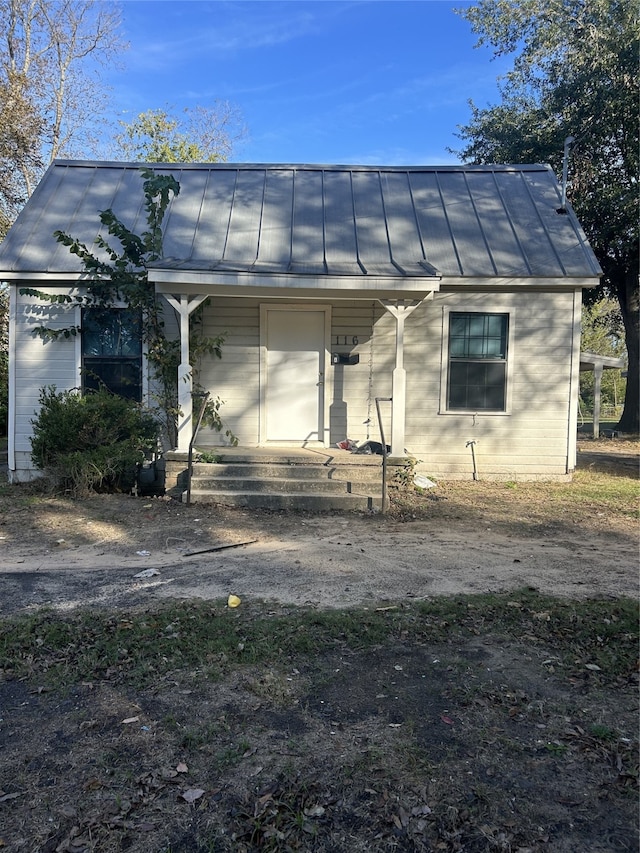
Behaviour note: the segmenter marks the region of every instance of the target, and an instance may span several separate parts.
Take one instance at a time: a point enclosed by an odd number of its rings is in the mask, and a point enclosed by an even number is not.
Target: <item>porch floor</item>
[[[197,452],[211,454],[220,457],[220,461],[225,463],[244,462],[294,464],[348,465],[352,466],[377,467],[382,466],[382,456],[375,454],[358,454],[337,448],[318,447],[295,447],[283,445],[259,446],[252,447],[210,446],[199,443],[194,450],[194,459]]]

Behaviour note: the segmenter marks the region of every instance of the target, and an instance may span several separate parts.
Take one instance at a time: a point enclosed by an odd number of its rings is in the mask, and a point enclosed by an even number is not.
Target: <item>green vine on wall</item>
[[[160,303],[148,275],[149,265],[163,257],[162,223],[171,199],[180,193],[180,184],[173,176],[158,174],[149,169],[141,168],[147,229],[139,235],[132,232],[110,208],[99,213],[99,219],[109,238],[99,235],[94,243],[100,253],[95,252],[78,239],[60,230],[54,232],[55,239],[81,260],[84,274],[83,292],[75,294],[54,294],[31,288],[21,288],[20,293],[54,305],[109,310],[123,305],[140,313],[142,320],[142,341],[146,348],[146,359],[152,370],[154,396],[170,443],[175,446],[177,439],[177,422],[180,412],[178,405],[177,371],[180,360],[180,340],[166,336],[165,313],[168,306]],[[192,369],[205,354],[220,358],[224,335],[209,337],[202,333],[202,318],[207,299],[190,317],[190,358]],[[45,342],[63,338],[68,339],[81,333],[81,327],[73,325],[58,329],[39,324],[33,331]],[[219,431],[225,429],[220,414],[221,400],[217,398],[209,402],[203,422]],[[229,429],[225,432],[232,444],[237,444],[237,439]],[[119,251],[112,246],[112,237],[120,243]],[[195,393],[201,389],[194,382]]]

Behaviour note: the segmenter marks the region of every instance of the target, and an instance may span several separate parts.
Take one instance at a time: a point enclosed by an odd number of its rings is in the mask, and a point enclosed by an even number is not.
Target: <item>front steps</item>
[[[220,458],[214,463],[194,462],[191,483],[190,502],[201,504],[207,503],[278,510],[298,510],[311,512],[330,511],[372,511],[381,509],[382,461],[380,456],[355,455],[341,450],[312,450],[215,448],[210,451]],[[183,503],[187,500],[186,481],[182,495]]]

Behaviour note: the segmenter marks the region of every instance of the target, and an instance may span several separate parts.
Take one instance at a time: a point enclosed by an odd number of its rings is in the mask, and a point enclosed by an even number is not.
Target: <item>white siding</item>
[[[212,298],[204,313],[203,334],[212,337],[225,335],[221,359],[207,356],[196,368],[196,378],[204,388],[224,402],[220,412],[225,428],[231,429],[241,445],[255,446],[259,439],[260,321],[259,301],[255,299],[228,299]],[[208,428],[202,428],[197,444],[216,445],[228,443],[224,433],[219,434]]]
[[[569,428],[572,412],[572,383],[575,379],[578,353],[573,351],[574,296],[572,292],[541,292],[521,291],[512,293],[441,293],[417,310],[407,323],[405,361],[408,367],[407,394],[407,450],[420,461],[419,469],[436,477],[469,477],[473,475],[470,441],[478,442],[474,445],[479,476],[513,479],[536,476],[563,476],[574,467],[569,440]],[[443,411],[441,389],[447,379],[441,340],[447,329],[443,320],[445,307],[453,311],[509,312],[512,337],[508,360],[509,407],[507,413],[453,413]]]
[[[579,356],[574,324],[579,318],[579,300],[572,291],[560,292],[535,291],[530,288],[508,292],[441,291],[408,316],[405,328],[405,365],[407,372],[406,450],[419,461],[419,471],[440,478],[472,478],[473,470],[469,441],[474,441],[479,477],[512,479],[562,476],[574,466],[575,394]],[[330,444],[349,438],[359,442],[380,439],[374,398],[391,396],[391,376],[395,362],[395,320],[379,302],[354,300],[331,302],[332,322],[330,352],[360,356],[358,365],[329,365],[325,391],[329,394]],[[224,423],[238,438],[242,446],[256,446],[260,437],[260,305],[268,299],[212,297],[204,312],[203,333],[208,336],[225,335],[221,359],[206,357],[197,368],[196,379],[224,402],[220,412]],[[511,336],[508,358],[509,403],[507,413],[451,413],[442,406],[447,366],[443,342],[448,311],[508,312]],[[30,332],[37,322],[62,326],[70,325],[69,315],[56,310],[36,321],[27,308],[33,300],[17,296],[15,307],[15,342],[11,375],[13,402],[10,417],[15,427],[14,464],[18,475],[31,468],[29,437],[41,387],[54,384],[61,390],[79,386],[79,344],[73,339],[44,344]],[[224,435],[204,428],[197,443],[204,446],[228,443]],[[390,405],[382,403],[387,442],[390,436]]]
[[[419,460],[419,469],[436,477],[472,477],[473,471],[469,442],[474,440],[479,476],[509,479],[564,476],[573,466],[570,432],[574,402],[571,397],[577,369],[574,335],[574,292],[522,291],[507,293],[441,292],[418,308],[405,322],[405,364],[407,375],[406,451]],[[330,444],[349,438],[359,442],[380,439],[374,398],[391,396],[391,375],[395,362],[395,321],[380,303],[353,300],[332,303],[331,352],[359,355],[359,364],[330,366],[326,385],[330,398]],[[511,345],[508,357],[509,407],[507,413],[453,413],[442,410],[442,388],[447,376],[441,336],[446,333],[445,310],[505,312],[510,316]],[[222,359],[203,362],[198,373],[202,385],[224,401],[221,413],[226,426],[238,436],[241,445],[253,446],[259,442],[260,303],[267,300],[214,298],[206,310],[204,332],[208,335],[226,334]],[[225,444],[225,437],[203,429],[199,444]],[[381,403],[387,442],[390,435],[390,404]]]
[[[53,329],[60,329],[80,325],[80,308],[74,306],[50,305],[36,298],[20,295],[20,287],[28,287],[30,283],[24,283],[11,290],[11,319],[9,393],[9,475],[12,482],[28,481],[36,474],[31,459],[32,420],[39,410],[39,400],[41,389],[54,385],[59,392],[81,387],[81,345],[79,335],[46,342],[33,333],[34,328],[41,325]],[[47,293],[66,294],[79,293],[79,289],[55,288],[47,287]],[[175,324],[171,316],[167,315],[167,331],[172,330]],[[154,394],[145,376],[142,387]]]
[[[14,331],[10,345],[11,364],[10,375],[10,405],[9,418],[10,448],[9,459],[10,477],[14,482],[33,478],[33,464],[31,460],[31,447],[32,421],[39,408],[39,396],[42,388],[55,385],[58,390],[68,390],[80,385],[78,354],[78,340],[74,337],[47,342],[34,335],[33,330],[37,325],[45,325],[51,328],[63,328],[77,324],[78,319],[76,309],[62,306],[45,306],[37,299],[20,295],[17,287],[12,292],[12,315]]]

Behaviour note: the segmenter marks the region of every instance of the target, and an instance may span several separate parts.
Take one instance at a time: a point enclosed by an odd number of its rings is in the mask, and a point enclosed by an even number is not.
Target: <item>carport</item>
[[[587,352],[581,352],[580,357],[580,372],[594,371],[594,395],[593,418],[593,438],[599,438],[600,432],[601,396],[601,382],[604,369],[623,369],[626,365],[624,359],[596,354]]]

